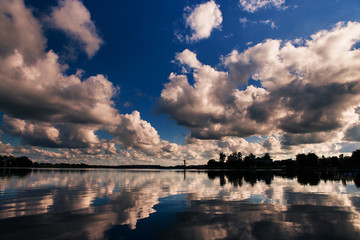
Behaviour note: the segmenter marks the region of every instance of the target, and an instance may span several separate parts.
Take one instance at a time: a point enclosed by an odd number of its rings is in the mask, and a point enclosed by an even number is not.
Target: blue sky
[[[260,155],[268,152],[277,159],[292,157],[297,153],[313,151],[320,155],[346,154],[359,147],[360,129],[357,110],[360,105],[358,97],[357,43],[360,39],[359,14],[360,2],[355,0],[332,0],[314,1],[306,0],[154,1],[108,1],[102,4],[93,0],[15,1],[5,0],[0,5],[0,25],[4,30],[0,38],[0,59],[4,66],[0,69],[1,87],[0,111],[2,116],[1,154],[27,155],[39,161],[80,162],[99,164],[180,164],[184,158],[194,164],[204,163],[222,151],[228,154],[235,151]]]

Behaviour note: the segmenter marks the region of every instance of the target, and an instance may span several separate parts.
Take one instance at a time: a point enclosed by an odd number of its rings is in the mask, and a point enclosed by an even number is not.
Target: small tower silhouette
[[[184,180],[186,180],[186,161],[184,158],[183,162],[184,160],[184,167],[183,165],[184,169],[183,171],[184,173]]]

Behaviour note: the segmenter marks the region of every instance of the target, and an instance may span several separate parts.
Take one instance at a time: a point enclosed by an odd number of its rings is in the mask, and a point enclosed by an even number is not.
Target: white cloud
[[[66,161],[70,160],[79,162],[109,164],[122,164],[143,162],[150,163],[161,161],[165,164],[172,165],[174,160],[189,159],[193,163],[203,164],[204,159],[216,157],[219,151],[250,150],[262,149],[259,144],[250,144],[240,138],[236,140],[230,139],[219,142],[215,140],[198,142],[190,141],[187,145],[182,146],[162,140],[156,130],[147,122],[141,119],[139,112],[135,111],[130,114],[121,114],[115,109],[112,98],[118,91],[109,80],[102,75],[96,75],[83,79],[81,70],[69,75],[64,73],[66,67],[59,63],[59,56],[51,51],[45,52],[45,44],[46,40],[41,31],[41,25],[21,3],[12,17],[12,21],[3,22],[5,28],[17,30],[9,33],[5,39],[18,38],[19,34],[26,33],[25,29],[33,29],[33,35],[21,35],[24,42],[29,41],[28,45],[20,43],[12,43],[11,48],[7,49],[9,41],[0,42],[0,48],[8,50],[0,54],[0,71],[1,75],[0,88],[0,108],[5,114],[3,118],[5,132],[20,137],[27,147],[17,147],[2,144],[3,152],[7,154],[25,154],[38,161]],[[174,75],[170,78],[178,84],[184,78],[184,87],[195,96],[187,100],[182,93],[183,89],[174,85],[174,89],[170,88],[162,93],[163,97],[176,102],[181,98],[183,102],[191,101],[203,111],[203,115],[198,119],[206,119],[206,116],[216,115],[215,119],[221,117],[225,110],[221,95],[217,98],[202,98],[202,96],[218,93],[228,95],[224,89],[232,89],[235,85],[231,82],[225,81],[228,77],[227,73],[217,71],[209,66],[202,65],[194,53],[189,50],[185,50],[174,57],[181,64],[193,68],[197,82],[195,88],[187,84],[186,76]],[[113,139],[98,139],[97,130],[105,131],[111,135]],[[24,25],[16,25],[18,19],[24,16],[28,18]],[[6,11],[13,2],[9,1],[5,5],[3,1],[0,10]],[[256,96],[263,93],[255,93],[258,89],[249,89],[247,94]],[[42,40],[43,44],[32,44],[32,39]],[[217,127],[211,126],[208,132]],[[194,119],[195,124],[199,121]]]
[[[0,104],[2,109],[16,117],[55,122],[62,122],[65,118],[67,122],[78,123],[84,122],[101,123],[106,123],[113,120],[117,112],[111,99],[116,92],[116,88],[102,75],[93,76],[82,81],[77,75],[65,75],[62,71],[63,66],[58,63],[58,56],[51,51],[47,52],[33,64],[26,64],[23,60],[23,54],[15,50],[13,55],[4,58],[0,58],[2,78],[0,83],[2,96],[0,98]],[[32,109],[32,111],[25,110],[28,108]]]
[[[260,24],[269,25],[272,29],[277,28],[277,27],[274,21],[270,20],[272,19],[262,20],[256,21],[248,19],[249,18],[243,17],[245,18],[240,18],[239,20],[242,25],[244,28],[248,25]]]
[[[80,74],[67,75],[63,73],[64,66],[58,62],[58,55],[51,51],[45,52],[44,38],[41,31],[41,26],[21,1],[3,1],[0,5],[0,11],[11,14],[11,21],[5,19],[2,23],[5,29],[15,29],[7,33],[5,40],[0,42],[0,49],[9,48],[7,52],[0,52],[0,70],[1,76],[0,87],[0,108],[5,113],[4,117],[5,129],[8,133],[22,137],[23,142],[30,145],[57,147],[88,147],[92,144],[100,142],[94,132],[103,124],[118,124],[118,111],[114,108],[114,104],[111,99],[118,90],[102,75],[92,76],[83,80]],[[9,46],[9,39],[21,39],[20,43],[14,41],[13,46]],[[36,44],[34,40],[38,40],[42,44]],[[28,34],[28,29],[32,30],[32,34]],[[4,13],[0,16],[9,16]]]
[[[251,22],[250,21],[248,18],[244,17],[245,18],[240,18],[239,20],[240,22],[243,26],[244,28],[247,24],[247,23]]]
[[[59,131],[50,124],[46,123],[45,124],[31,123],[25,121],[20,119],[12,118],[4,114],[3,119],[3,123],[4,121],[6,131],[10,133],[23,136],[24,138],[29,137],[33,141],[40,141],[44,139],[48,141],[57,142],[59,139]]]
[[[96,29],[95,25],[91,19],[90,13],[80,0],[59,0],[59,7],[55,7],[51,15],[51,20],[55,25],[55,26],[84,44],[84,47],[88,57],[92,57],[99,49],[103,41],[99,36]]]
[[[196,6],[186,18],[186,23],[192,30],[192,35],[186,38],[191,41],[196,41],[210,37],[211,32],[215,28],[220,29],[223,18],[222,20],[222,15],[218,5],[212,0],[210,1]]]
[[[240,4],[243,9],[244,10],[252,13],[262,8],[273,7],[277,8],[278,9],[282,9],[287,8],[283,5],[285,4],[285,0],[240,0]]]
[[[274,21],[273,21],[269,19],[265,20],[260,20],[260,23],[262,23],[266,25],[268,25],[272,28],[276,28],[277,27]]]
[[[346,139],[357,139],[359,116],[356,110],[360,105],[360,86],[358,82],[360,78],[360,51],[352,47],[360,40],[360,23],[354,22],[338,23],[332,30],[323,30],[313,35],[300,46],[298,40],[295,46],[290,40],[286,42],[270,39],[249,48],[242,52],[234,51],[223,59],[223,64],[228,68],[228,72],[219,71],[207,65],[202,64],[193,71],[194,84],[190,84],[186,75],[178,75],[172,72],[161,94],[160,105],[161,109],[181,125],[186,126],[190,131],[190,137],[201,139],[223,139],[229,136],[243,137],[256,135],[267,136],[274,134],[279,135],[279,154],[289,151],[307,149],[319,152],[335,152],[339,150],[340,143]],[[247,86],[245,90],[239,90],[238,86],[244,86],[250,78],[259,81],[262,87]],[[190,64],[183,60],[182,64]],[[263,146],[271,146],[269,142]]]
[[[270,19],[265,20],[261,20],[257,21],[251,20],[245,17],[244,18],[240,18],[239,20],[241,24],[244,28],[248,25],[261,24],[268,25],[272,28],[277,28],[277,27],[274,21]]]
[[[4,143],[0,141],[0,155],[9,155],[13,153],[14,149],[14,147],[9,144],[10,143],[4,144]]]
[[[189,50],[187,49],[184,50],[184,51],[180,53],[176,53],[175,58],[178,61],[182,64],[188,65],[189,67],[194,68],[198,68],[202,65],[201,64],[197,58],[197,55]]]
[[[18,1],[4,0],[0,2],[0,27],[1,31],[0,36],[0,56],[9,56],[13,54],[15,50],[22,52],[22,60],[26,62],[26,63],[35,61],[38,57],[42,55],[42,51],[46,44],[46,40],[42,35],[40,23],[34,18],[30,10],[25,7],[23,1]]]
[[[135,111],[130,114],[121,115],[119,124],[113,125],[109,125],[106,129],[109,133],[116,137],[116,138],[122,146],[124,148],[132,148],[139,149],[150,152],[155,151],[154,147],[159,146],[161,142],[160,137],[155,129],[151,125],[151,124],[141,119],[139,111]]]
[[[9,30],[6,35],[0,35],[0,108],[4,115],[5,132],[21,138],[27,147],[16,147],[0,143],[1,152],[26,154],[40,160],[54,159],[83,161],[87,163],[116,164],[137,163],[141,161],[148,163],[159,162],[172,165],[174,160],[190,159],[195,164],[203,164],[205,160],[216,157],[219,152],[241,151],[245,154],[252,152],[259,155],[269,151],[279,158],[285,158],[300,151],[313,151],[330,154],[338,151],[342,139],[358,140],[359,114],[355,109],[360,105],[360,88],[357,83],[360,76],[359,50],[352,48],[360,39],[360,23],[339,23],[333,29],[320,31],[307,40],[288,42],[270,39],[249,48],[242,52],[234,51],[222,59],[227,71],[220,71],[199,61],[196,54],[187,49],[175,55],[175,59],[180,65],[192,68],[194,84],[190,84],[187,75],[171,74],[161,94],[160,103],[161,109],[180,124],[189,128],[190,134],[186,144],[182,146],[162,140],[156,130],[135,111],[130,114],[119,114],[112,99],[119,90],[102,74],[83,78],[80,70],[70,75],[65,72],[66,66],[60,63],[59,56],[52,51],[46,51],[46,40],[41,31],[41,25],[21,1],[4,1],[0,3],[0,21],[1,28]],[[250,143],[241,137],[254,136],[268,136],[261,143]],[[100,139],[96,132],[100,130],[109,133],[113,139]],[[259,81],[262,87],[245,86],[249,78]],[[40,146],[47,148],[31,147]]]
[[[26,146],[38,146],[50,149],[45,151],[38,148],[27,150],[11,147],[11,152],[19,152],[28,151],[29,155],[42,159],[57,157],[60,151],[64,160],[70,158],[88,161],[93,160],[103,160],[109,154],[120,154],[117,148],[120,144],[123,149],[130,149],[133,155],[125,159],[145,160],[151,155],[161,156],[163,147],[171,150],[169,143],[161,140],[156,130],[147,122],[141,119],[139,112],[135,111],[131,114],[119,114],[112,99],[119,91],[106,77],[100,74],[83,79],[83,71],[79,70],[72,74],[65,74],[66,66],[60,63],[59,56],[52,51],[45,51],[45,39],[41,30],[41,24],[24,5],[21,1],[1,1],[0,6],[1,17],[5,20],[0,24],[6,29],[13,29],[5,35],[0,35],[5,40],[0,42],[0,59],[0,108],[3,113],[4,129],[6,133],[19,137]],[[88,35],[78,27],[88,19],[90,15],[79,1],[62,1],[62,7],[54,10],[53,16],[63,16],[70,13],[69,18],[77,11],[83,14],[75,23],[76,27],[71,30],[82,38]],[[98,139],[97,130],[108,131],[114,139]],[[9,41],[12,39],[22,39],[16,42]],[[32,29],[32,35],[28,33],[28,29]]]

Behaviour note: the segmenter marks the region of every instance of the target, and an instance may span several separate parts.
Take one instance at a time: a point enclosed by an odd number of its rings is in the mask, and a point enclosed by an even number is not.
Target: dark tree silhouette
[[[265,153],[263,157],[264,160],[271,160],[271,158],[269,153]]]
[[[240,152],[238,152],[237,157],[238,155],[238,159],[242,160],[242,153]]]
[[[210,159],[207,164],[209,167],[215,167],[217,163],[215,159]]]
[[[254,154],[250,153],[247,157],[246,155],[244,159],[244,164],[246,167],[253,166],[255,163],[256,156]]]
[[[220,163],[224,163],[225,161],[226,156],[222,151],[219,155],[219,161]]]
[[[6,156],[1,156],[0,159],[0,167],[31,167],[33,166],[33,162],[27,157],[23,156],[22,157]]]
[[[317,155],[313,153],[309,153],[305,155],[306,154],[302,154],[304,153],[296,155],[296,161],[298,165],[298,166],[303,167],[314,167],[318,166],[318,157]]]
[[[351,156],[350,159],[350,164],[352,165],[359,166],[360,164],[360,149],[353,151]]]
[[[226,163],[229,167],[233,167],[237,168],[241,166],[242,162],[242,154],[241,152],[235,153],[237,152],[234,152],[228,156]]]

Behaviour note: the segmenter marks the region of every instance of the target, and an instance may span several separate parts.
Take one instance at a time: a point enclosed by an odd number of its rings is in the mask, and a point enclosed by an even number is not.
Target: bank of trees
[[[55,164],[47,163],[39,163],[31,161],[28,157],[24,156],[20,157],[8,156],[0,156],[0,167],[32,167],[59,168],[82,168],[89,167],[91,166],[81,163],[83,164],[79,164],[59,163]]]
[[[268,152],[262,156],[258,157],[251,153],[245,156],[240,152],[234,152],[227,156],[227,155],[221,152],[218,160],[211,159],[207,162],[207,166],[203,165],[199,166],[190,166],[193,168],[214,168],[233,169],[256,168],[314,168],[323,169],[327,168],[350,169],[360,169],[360,149],[359,149],[352,152],[351,156],[344,156],[344,155],[325,157],[326,156],[318,157],[315,153],[297,154],[295,160],[290,159],[274,161]],[[112,166],[88,165],[83,163],[79,164],[59,163],[54,164],[48,163],[42,163],[32,162],[28,157],[0,156],[0,167],[45,167],[68,168],[85,168],[89,167],[104,168],[110,167]],[[150,166],[144,165],[134,165],[130,166],[116,166],[122,168],[126,167],[127,168],[166,168],[159,165],[154,165]]]
[[[227,156],[223,153],[221,152],[219,155],[219,162],[214,159],[210,159],[208,162],[208,166],[212,168],[241,168],[266,166],[271,165],[273,161],[269,153],[265,153],[264,156],[260,157],[256,157],[255,155],[251,153],[248,155],[244,157],[243,156],[241,152],[234,152]]]
[[[33,162],[27,157],[23,156],[22,157],[6,156],[0,156],[0,167],[31,167],[33,166]]]
[[[344,169],[349,168],[360,168],[360,149],[353,151],[351,156],[345,156],[342,154],[338,156],[324,157],[326,156],[319,157],[314,153],[301,154],[297,154],[295,160],[290,159],[284,160],[273,161],[269,153],[265,153],[262,157],[257,157],[251,153],[243,158],[242,152],[234,152],[227,156],[223,153],[219,153],[219,162],[214,159],[210,159],[207,164],[209,168],[340,168]]]

